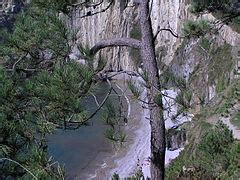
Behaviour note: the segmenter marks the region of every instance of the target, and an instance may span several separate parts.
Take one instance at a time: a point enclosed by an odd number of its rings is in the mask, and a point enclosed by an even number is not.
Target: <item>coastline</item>
[[[126,81],[128,76],[123,74],[124,75],[119,75],[114,79],[117,84],[122,90],[129,100],[130,99],[129,103],[131,111],[129,117],[128,123],[124,130],[127,135],[127,139],[125,143],[122,147],[115,151],[113,155],[108,158],[106,158],[104,163],[103,163],[101,168],[97,169],[95,173],[91,175],[90,179],[95,179],[99,180],[106,179],[111,179],[111,176],[115,173],[119,174],[120,178],[124,178],[135,174],[136,170],[141,166],[145,176],[149,176],[150,172],[149,164],[146,159],[150,156],[150,126],[149,121],[144,117],[148,117],[148,109],[143,109],[141,104],[138,100],[134,99],[132,94],[128,88]]]
[[[150,163],[149,159],[151,151],[150,148],[150,142],[151,130],[149,121],[147,117],[149,116],[149,110],[142,107],[142,103],[138,100],[134,99],[132,94],[128,88],[126,81],[128,79],[126,75],[123,74],[118,76],[115,80],[124,93],[130,100],[131,111],[128,123],[124,130],[127,135],[127,139],[125,144],[113,154],[104,160],[104,162],[101,167],[95,171],[95,175],[93,173],[89,179],[103,180],[104,179],[111,179],[112,175],[116,172],[120,177],[121,180],[127,177],[133,176],[137,170],[141,169],[145,178],[150,177]],[[166,166],[175,158],[179,155],[179,153],[185,148],[181,148],[173,151],[166,150],[165,163]],[[166,122],[166,127],[170,128],[174,126],[174,123],[168,119]],[[146,96],[146,90],[143,90],[141,97],[143,100]],[[180,121],[189,121],[189,119],[184,117],[180,117]],[[176,94],[174,91],[170,90],[170,95],[174,97]],[[135,82],[141,86],[140,83],[141,79],[136,79]]]

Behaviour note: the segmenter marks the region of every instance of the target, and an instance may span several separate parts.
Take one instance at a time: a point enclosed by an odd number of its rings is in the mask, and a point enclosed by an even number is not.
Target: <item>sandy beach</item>
[[[138,167],[137,164],[144,164],[144,157],[148,157],[150,154],[150,126],[149,121],[144,117],[148,116],[148,111],[145,109],[143,109],[141,103],[134,98],[132,94],[129,90],[126,83],[127,76],[123,75],[119,75],[121,76],[115,77],[115,83],[121,90],[129,101],[129,105],[128,110],[130,110],[129,115],[128,122],[124,130],[127,135],[126,141],[123,146],[116,149],[114,154],[105,160],[100,169],[96,170],[96,174],[91,175],[90,179],[96,179],[100,180],[105,179],[111,179],[111,177],[114,173],[118,173],[122,179],[123,178],[134,174]]]
[[[116,83],[120,87],[124,94],[128,99],[131,107],[127,109],[131,110],[127,126],[125,127],[125,131],[127,135],[127,139],[123,147],[115,151],[115,154],[107,158],[100,169],[96,170],[96,174],[92,175],[90,179],[95,179],[100,180],[107,179],[111,179],[111,176],[115,173],[119,174],[121,179],[131,176],[133,176],[138,169],[141,168],[145,177],[150,177],[150,163],[149,159],[150,155],[150,125],[149,120],[145,117],[149,117],[149,110],[143,107],[139,100],[134,99],[126,84],[127,75],[122,75],[117,77]],[[166,156],[165,160],[166,166],[173,159],[177,157],[183,148],[173,151],[166,151]],[[173,125],[171,121],[167,121],[166,127],[170,128]],[[147,95],[143,90],[142,94],[142,98]]]

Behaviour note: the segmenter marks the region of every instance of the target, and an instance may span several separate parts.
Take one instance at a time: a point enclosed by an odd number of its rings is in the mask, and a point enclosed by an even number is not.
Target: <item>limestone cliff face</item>
[[[214,35],[206,36],[203,38],[197,38],[185,39],[175,52],[174,57],[169,66],[172,72],[176,75],[181,77],[185,79],[189,86],[192,91],[194,99],[194,103],[203,105],[209,102],[215,95],[223,90],[237,76],[233,73],[240,67],[237,67],[237,61],[235,49],[240,45],[240,34],[234,31],[230,26],[224,25],[218,32],[218,34]],[[213,21],[217,19],[210,14],[206,14],[203,18]]]
[[[215,64],[211,64],[211,59],[205,50],[201,48],[201,39],[195,39],[186,40],[174,38],[168,31],[161,31],[156,40],[156,54],[158,59],[170,66],[171,70],[177,75],[185,79],[193,88],[193,94],[196,101],[200,101],[206,103],[214,97],[220,86],[224,77],[221,79],[212,79],[213,74],[209,73]],[[78,42],[84,45],[92,46],[99,41],[103,39],[108,39],[116,37],[129,37],[141,32],[136,31],[138,16],[137,0],[134,0],[129,3],[129,7],[123,10],[123,1],[117,1],[106,11],[89,17],[81,18],[80,17],[88,13],[96,12],[107,7],[110,3],[105,1],[101,5],[95,9],[91,7],[82,9],[78,8],[74,9],[71,16],[68,20],[69,26],[77,31]],[[182,34],[181,30],[185,21],[191,19],[196,19],[198,18],[189,12],[189,0],[173,0],[169,1],[165,0],[153,0],[151,6],[152,7],[151,14],[153,30],[155,34],[158,28],[170,28],[175,32],[180,35]],[[137,70],[138,68],[134,62],[138,58],[135,54],[131,56],[131,49],[124,47],[115,47],[102,50],[100,55],[96,58],[103,58],[107,60],[107,65],[106,70]],[[209,41],[214,41],[214,46],[220,47],[228,44],[231,46],[236,46],[240,41],[240,35],[226,25],[221,28],[218,35],[208,38]],[[229,67],[232,68],[226,76],[232,80],[233,75],[233,67]],[[210,14],[206,14],[203,18],[211,20],[216,19]]]
[[[90,12],[95,12],[108,6],[109,2],[104,2],[100,7],[95,9],[91,8],[82,8],[84,9],[77,8],[73,10],[72,17],[68,21],[69,25],[74,29],[79,31],[78,36],[79,42],[83,44],[87,44],[90,46],[94,45],[97,42],[102,39],[107,39],[115,37],[131,37],[131,32],[135,27],[137,23],[138,12],[137,5],[136,1],[130,2],[128,7],[123,11],[121,1],[116,1],[107,11],[100,13],[96,15],[83,18],[78,18]],[[163,28],[172,28],[174,32],[179,33],[183,22],[190,16],[187,10],[187,6],[184,0],[181,1],[177,0],[168,1],[164,0],[153,0],[152,9],[151,13],[154,32],[156,32],[158,27]],[[108,65],[107,69],[116,70],[132,70],[137,69],[134,64],[129,55],[129,49],[121,47],[111,48],[112,49],[103,50],[101,55],[108,60]],[[156,48],[157,56],[163,59],[166,64],[169,64],[173,58],[176,50],[181,41],[175,38],[168,32],[162,32],[157,36]]]
[[[152,16],[152,20],[154,32],[156,32],[156,31],[158,27],[163,28],[170,28],[175,32],[178,34],[181,34],[181,29],[184,22],[191,17],[190,13],[188,11],[188,6],[185,0],[173,0],[169,1],[163,0],[154,0],[153,3]],[[157,56],[166,64],[169,64],[173,59],[175,55],[174,55],[179,45],[181,44],[182,40],[178,39],[174,37],[170,33],[166,31],[161,31],[157,38],[156,51]]]
[[[118,1],[111,5],[109,9],[102,13],[87,17],[83,18],[80,18],[88,13],[93,12],[97,12],[105,8],[109,5],[109,1],[104,1],[101,5],[94,9],[93,7],[86,8],[80,9],[82,8],[76,8],[73,10],[72,17],[68,21],[70,27],[78,32],[77,34],[78,42],[84,45],[92,46],[96,43],[101,40],[108,39],[116,37],[129,37],[130,32],[135,18],[136,18],[137,12],[136,7],[129,7],[122,11],[122,4]],[[101,51],[100,57],[106,59],[108,63],[108,65],[106,69],[111,70],[134,69],[133,64],[129,59],[129,50],[125,47],[117,47],[113,48],[108,48]]]

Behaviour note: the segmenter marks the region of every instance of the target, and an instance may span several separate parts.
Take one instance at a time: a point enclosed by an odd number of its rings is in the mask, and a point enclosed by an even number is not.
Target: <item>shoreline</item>
[[[147,159],[150,155],[150,122],[144,117],[148,116],[148,109],[143,109],[141,104],[138,100],[134,99],[132,94],[128,88],[126,83],[127,75],[119,75],[114,79],[117,85],[123,90],[120,91],[124,91],[124,95],[130,100],[130,107],[131,111],[129,117],[128,123],[124,130],[127,135],[127,139],[125,144],[119,149],[114,151],[114,154],[105,160],[101,168],[97,169],[95,173],[91,175],[90,179],[95,179],[99,180],[106,179],[110,179],[115,172],[119,174],[120,178],[124,178],[135,174],[136,170],[141,166],[145,176],[149,176],[150,172],[148,172],[149,167],[150,163],[147,162]]]
[[[149,158],[151,153],[150,146],[151,129],[149,121],[146,117],[150,116],[149,115],[149,109],[143,108],[141,102],[133,98],[133,96],[126,84],[127,75],[118,75],[116,79],[114,79],[120,88],[124,89],[124,94],[130,101],[130,108],[131,110],[128,125],[124,128],[124,132],[127,134],[127,138],[126,142],[123,147],[114,152],[110,157],[106,158],[100,168],[96,170],[94,175],[92,174],[90,179],[98,179],[96,180],[111,179],[112,175],[116,172],[120,177],[121,180],[127,177],[132,176],[137,172],[137,170],[141,169],[145,178],[150,177],[150,163]],[[184,148],[181,148],[174,151],[170,151],[166,149],[165,166],[167,166],[171,161],[177,157]],[[166,123],[166,127],[170,128],[174,126],[174,123],[168,120]],[[180,122],[190,121],[189,119],[184,117],[180,117]],[[143,90],[141,97],[142,100],[146,97],[146,90]],[[135,82],[139,85],[141,80],[142,79],[136,79]],[[175,92],[170,90],[172,96],[176,96]]]

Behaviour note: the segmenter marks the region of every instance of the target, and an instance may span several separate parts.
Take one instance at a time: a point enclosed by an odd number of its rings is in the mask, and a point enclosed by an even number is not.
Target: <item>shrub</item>
[[[178,158],[171,163],[170,167],[167,168],[167,179],[183,178],[204,179],[213,179],[225,177],[236,177],[236,174],[239,174],[240,170],[238,166],[239,162],[238,158],[240,154],[240,144],[234,142],[232,132],[228,128],[228,127],[221,122],[220,122],[213,128],[208,129],[203,135],[198,135],[194,141],[198,141],[199,143],[198,145],[190,144],[187,145]],[[194,146],[194,149],[190,148]]]
[[[184,25],[182,30],[184,35],[184,36],[191,37],[199,37],[204,35],[211,30],[211,26],[209,21],[205,20],[201,20],[195,21],[190,20],[188,21],[184,24]]]
[[[192,11],[192,12],[196,13],[203,12],[201,11],[207,10],[211,12],[217,11],[219,10],[225,12],[230,12],[234,10],[234,8],[233,8],[235,4],[233,1],[234,0],[193,0],[191,9]]]

